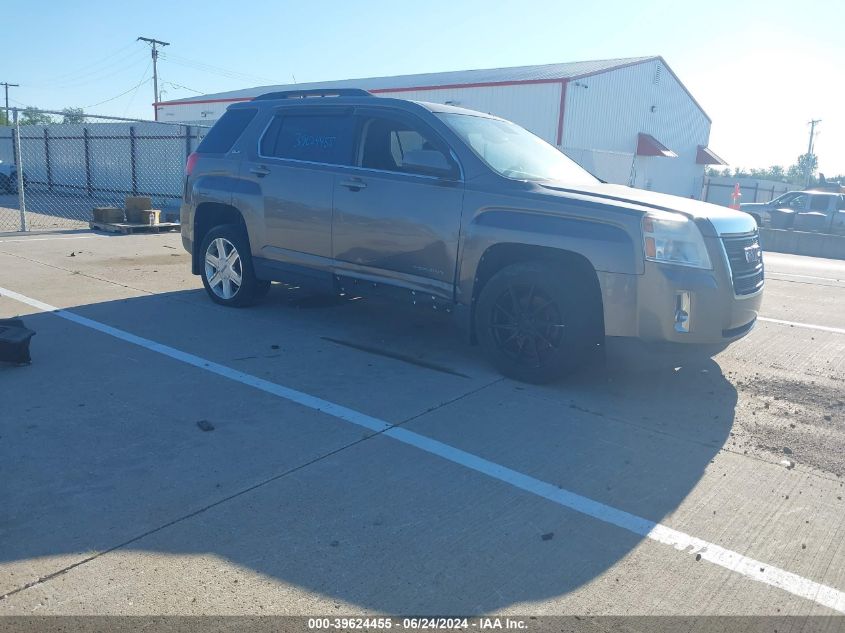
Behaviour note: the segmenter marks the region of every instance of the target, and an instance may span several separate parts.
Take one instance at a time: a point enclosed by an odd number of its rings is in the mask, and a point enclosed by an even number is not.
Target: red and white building
[[[607,181],[689,197],[701,195],[705,164],[726,164],[708,148],[711,120],[661,56],[653,56],[481,70],[473,70],[258,87],[155,104],[158,120],[206,125],[216,120],[231,103],[249,100],[265,92],[322,88],[362,88],[380,96],[449,104],[489,113],[514,121],[556,146],[595,175]]]

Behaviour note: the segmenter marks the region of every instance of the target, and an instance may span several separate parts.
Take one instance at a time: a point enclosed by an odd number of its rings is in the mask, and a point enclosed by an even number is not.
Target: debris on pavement
[[[205,432],[213,431],[215,428],[213,424],[208,421],[203,419],[196,422],[199,429]]]
[[[20,365],[31,364],[31,359],[29,347],[31,338],[35,335],[35,332],[26,328],[22,319],[18,318],[12,318],[10,319],[0,319],[0,361]]]

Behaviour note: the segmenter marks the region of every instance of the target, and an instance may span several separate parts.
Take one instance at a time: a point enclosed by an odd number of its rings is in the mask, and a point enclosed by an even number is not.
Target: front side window
[[[807,194],[798,194],[793,198],[789,201],[788,206],[791,209],[798,210],[802,210],[806,208],[807,202]]]
[[[287,115],[281,114],[274,118],[261,140],[260,152],[262,156],[341,165],[351,165],[353,139],[353,125],[351,117],[340,115]]]
[[[516,124],[503,120],[465,114],[443,113],[438,115],[473,151],[479,158],[498,174],[515,180],[550,181],[574,184],[593,185],[601,182],[556,148]]]
[[[403,122],[387,118],[373,117],[364,120],[361,130],[361,141],[359,145],[357,165],[365,168],[402,173],[418,173],[415,169],[405,165],[404,158],[409,152],[432,151],[440,153],[447,163],[452,163],[431,136]]]
[[[789,192],[782,195],[770,201],[769,205],[776,207],[784,207],[788,206],[791,200],[796,197],[796,193]]]

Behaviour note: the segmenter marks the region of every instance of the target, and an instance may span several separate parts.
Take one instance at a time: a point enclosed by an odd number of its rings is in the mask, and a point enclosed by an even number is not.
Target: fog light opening
[[[678,291],[675,296],[674,328],[676,332],[683,333],[688,333],[690,330],[690,293],[686,291]]]

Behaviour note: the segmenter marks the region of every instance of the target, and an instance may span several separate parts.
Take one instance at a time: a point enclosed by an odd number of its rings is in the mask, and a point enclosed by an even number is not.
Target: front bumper
[[[713,267],[710,271],[646,261],[643,275],[607,275],[600,279],[605,299],[605,321],[608,335],[634,337],[649,342],[713,345],[725,344],[743,337],[754,327],[762,300],[763,287],[749,294],[739,294],[735,292],[730,263],[721,237],[705,238]],[[680,306],[689,314],[684,327],[679,327],[677,313]]]

